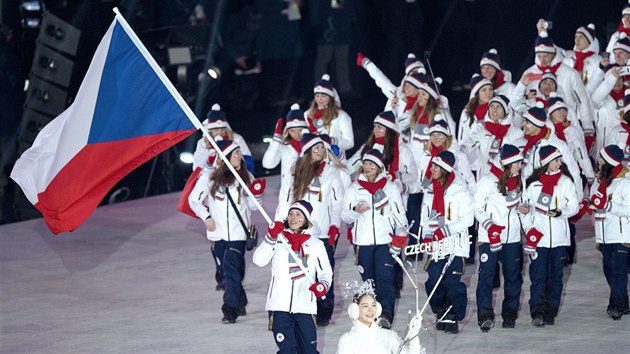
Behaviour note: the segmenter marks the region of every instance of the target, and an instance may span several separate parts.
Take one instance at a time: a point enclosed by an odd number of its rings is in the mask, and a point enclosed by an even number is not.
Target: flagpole
[[[219,156],[238,182],[270,226],[275,223],[266,212],[245,183],[239,175],[213,139],[187,104],[148,51],[122,15],[116,6],[112,9],[116,15],[116,18],[127,33],[132,41],[147,61],[157,75],[187,116],[192,123],[207,139],[211,144]],[[315,283],[314,279],[308,273],[301,261],[292,250],[287,239],[281,233],[278,237],[291,257],[304,273],[306,277],[311,283]]]

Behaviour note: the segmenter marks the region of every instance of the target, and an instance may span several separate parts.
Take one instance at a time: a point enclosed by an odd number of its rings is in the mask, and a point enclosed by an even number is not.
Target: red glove
[[[505,226],[498,225],[493,223],[488,229],[488,236],[490,244],[490,248],[491,252],[497,252],[501,250],[502,248],[501,240],[500,236],[502,232],[505,228]]]
[[[349,243],[350,244],[352,245],[353,244],[352,240],[353,241],[352,229],[353,228],[349,227],[347,229],[347,239]]]
[[[401,253],[402,248],[406,246],[407,242],[407,236],[403,236],[393,235],[390,232],[390,237],[392,237],[392,241],[391,243],[390,250],[389,248],[390,253],[397,255]]]
[[[282,117],[281,117],[277,120],[274,131],[273,139],[279,142],[281,142],[282,141],[283,129],[284,122]]]
[[[206,167],[208,168],[212,168],[214,165],[215,160],[218,155],[214,149],[210,149],[208,158],[206,163]]]
[[[356,65],[359,67],[361,67],[363,66],[363,62],[366,57],[360,52],[358,52],[357,55]]]
[[[604,209],[606,204],[607,204],[607,195],[600,193],[602,192],[596,191],[591,197],[590,201],[591,203],[591,208],[594,209]]]
[[[590,152],[596,139],[595,135],[593,134],[589,134],[591,135],[585,135],[585,144],[588,152]]]
[[[284,229],[284,223],[280,221],[275,221],[273,225],[273,226],[268,227],[268,233],[271,239],[275,241],[280,234]]]
[[[325,296],[328,290],[325,284],[324,284],[320,282],[317,282],[312,284],[309,288],[309,290],[313,292],[317,298],[321,298]]]
[[[261,200],[265,189],[266,187],[266,180],[264,179],[256,179],[249,185],[249,189],[257,200]]]
[[[328,234],[328,243],[332,248],[334,245],[337,237],[340,233],[340,231],[338,227],[334,225],[332,225],[329,227]]]
[[[447,232],[446,232],[445,228],[439,228],[434,231],[434,238],[438,241],[442,240],[443,239],[447,236]]]
[[[527,240],[526,244],[523,246],[525,255],[526,254],[534,254],[536,249],[537,245],[543,236],[543,234],[535,228],[531,228],[526,234]]]
[[[587,199],[583,199],[579,204],[579,209],[577,214],[569,218],[569,222],[575,223],[575,222],[579,221],[582,217],[584,215],[587,213],[591,216],[593,212],[589,208],[589,200]]]

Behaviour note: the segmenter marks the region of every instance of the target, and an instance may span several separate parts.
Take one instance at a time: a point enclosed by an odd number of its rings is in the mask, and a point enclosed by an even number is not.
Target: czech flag
[[[29,200],[43,215],[45,222],[54,234],[75,230],[88,218],[111,188],[127,174],[142,164],[201,128],[201,124],[121,15],[115,10],[117,15],[98,47],[73,104],[41,130],[30,149],[24,152],[15,164],[11,177],[22,189]]]

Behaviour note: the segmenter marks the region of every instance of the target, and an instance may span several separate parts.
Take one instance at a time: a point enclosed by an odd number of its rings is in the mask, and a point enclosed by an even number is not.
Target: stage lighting
[[[207,71],[209,76],[213,79],[216,80],[220,79],[221,76],[221,72],[219,68],[215,66],[210,66]]]
[[[179,157],[180,161],[186,164],[192,164],[194,160],[193,154],[189,152],[183,152],[179,154]]]

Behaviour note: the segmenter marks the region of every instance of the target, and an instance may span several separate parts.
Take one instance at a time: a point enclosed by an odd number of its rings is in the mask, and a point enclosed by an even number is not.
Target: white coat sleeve
[[[251,152],[246,142],[242,136],[239,134],[235,133],[233,134],[234,140],[234,141],[239,147],[243,156],[252,156]]]
[[[356,186],[356,182],[353,182],[350,187],[346,189],[343,200],[341,216],[343,221],[349,224],[354,222],[358,219],[360,214],[351,209],[356,205],[356,193],[357,191]]]
[[[520,218],[523,230],[526,234],[532,227],[536,226],[533,223],[533,212],[534,207],[535,199],[533,195],[533,189],[531,183],[524,191],[522,195],[523,204],[529,205],[530,209],[529,213],[523,214],[519,213],[519,218]]]
[[[619,217],[630,217],[630,180],[626,179],[622,179],[620,184],[617,188],[615,192],[609,200],[609,204],[606,208],[606,212]]]
[[[193,164],[192,169],[194,170],[198,167],[202,168],[204,167],[209,156],[209,152],[205,145],[204,139],[203,138],[199,140],[198,140],[195,151],[194,150],[193,157]]]
[[[379,87],[384,95],[389,99],[395,94],[397,88],[381,70],[371,61],[368,58],[362,67],[367,71],[369,75],[374,81],[377,87]]]
[[[464,185],[458,194],[457,198],[457,202],[459,205],[459,212],[456,219],[446,225],[447,230],[449,235],[453,235],[462,232],[466,231],[474,222],[474,202],[471,195],[468,191]]]
[[[585,141],[581,133],[579,136],[573,135],[567,137],[567,144],[573,152],[573,156],[580,167],[585,177],[590,181],[591,181],[595,178],[595,174],[586,148]],[[579,130],[578,128],[573,131]],[[576,133],[579,134],[580,132]]]
[[[264,267],[270,262],[273,257],[275,253],[276,241],[272,242],[268,241],[269,237],[266,236],[260,244],[261,245],[257,246],[252,256],[252,260],[254,264],[260,267]]]
[[[337,118],[339,122],[340,137],[336,137],[336,145],[338,145],[341,150],[348,150],[354,148],[354,136],[351,117],[344,111],[340,110],[339,114]]]
[[[273,139],[264,154],[262,160],[262,166],[266,169],[272,169],[276,167],[280,163],[282,159],[282,144],[274,140]]]
[[[203,173],[198,180],[188,198],[188,202],[190,207],[201,220],[204,220],[211,216],[208,207],[203,204],[206,199],[213,199],[208,197],[211,183],[209,182],[207,178],[203,178]]]
[[[336,176],[331,182],[330,192],[332,193],[330,201],[331,219],[331,225],[337,226],[339,229],[341,226],[341,214],[343,202],[344,194],[344,187],[340,177]],[[342,171],[338,173],[343,173]],[[322,231],[327,231],[326,229]]]
[[[560,197],[559,205],[556,206],[561,212],[560,218],[564,218],[566,219],[578,213],[579,207],[579,202],[582,198],[578,199],[576,190],[575,183],[567,183],[567,194]]]
[[[487,225],[486,222],[491,219],[490,215],[486,211],[487,200],[489,195],[491,195],[492,189],[496,188],[496,184],[487,176],[485,176],[477,183],[477,187],[476,192],[474,196],[475,206],[475,217],[479,224],[479,227],[485,227],[481,225]]]
[[[275,215],[274,220],[280,221],[285,220],[288,214],[289,208],[293,201],[292,193],[293,179],[293,175],[288,174],[283,177],[278,199],[278,203]]]
[[[591,95],[591,99],[593,106],[596,110],[600,108],[605,104],[606,100],[613,88],[616,82],[616,78],[612,74],[608,73],[603,80],[597,87]]]
[[[571,79],[572,92],[567,94],[573,94],[579,116],[580,122],[585,135],[591,135],[595,133],[593,121],[593,111],[591,105],[591,101],[585,87],[581,81],[579,74],[576,72],[572,72]]]
[[[316,271],[317,281],[325,284],[329,288],[332,283],[333,279],[333,271],[329,261],[328,255],[325,248],[324,243],[318,240],[315,247],[317,260],[316,267]]]
[[[416,182],[418,178],[418,169],[412,154],[408,146],[403,144],[399,144],[399,172],[401,172],[401,182],[408,186]]]

